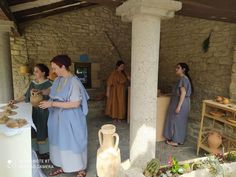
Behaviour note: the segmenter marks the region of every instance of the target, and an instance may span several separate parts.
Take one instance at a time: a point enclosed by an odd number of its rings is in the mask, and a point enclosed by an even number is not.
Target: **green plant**
[[[226,160],[230,162],[235,162],[236,160],[236,152],[230,152],[225,156],[225,160]]]
[[[202,48],[205,53],[208,51],[210,43],[210,39],[211,37],[212,31],[211,31],[208,37],[204,40],[202,44]]]
[[[160,168],[160,161],[157,159],[153,159],[149,162],[148,163],[145,169],[143,174],[145,175],[143,176],[150,177],[157,177],[157,174]]]
[[[174,174],[183,174],[185,170],[184,169],[184,168],[180,166],[178,161],[177,161],[175,157],[173,157],[171,161],[171,166],[172,164],[171,169],[171,173]]]
[[[208,156],[206,160],[204,160],[202,166],[203,168],[207,168],[209,169],[211,174],[214,176],[221,175],[223,177],[224,177],[224,172],[223,168],[220,163],[218,159],[214,156]]]
[[[188,163],[186,164],[185,164],[182,166],[185,172],[190,172],[191,170],[190,164]]]

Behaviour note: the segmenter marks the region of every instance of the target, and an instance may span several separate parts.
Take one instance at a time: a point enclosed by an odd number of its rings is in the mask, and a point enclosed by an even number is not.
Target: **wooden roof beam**
[[[0,7],[9,20],[16,22],[14,16],[11,11],[6,0],[0,0]]]
[[[32,14],[37,14],[52,10],[52,9],[56,9],[61,7],[74,4],[77,4],[84,3],[80,1],[82,0],[65,0],[67,1],[62,1],[58,2],[43,6],[33,8],[25,10],[20,11],[13,13],[16,18],[23,18],[25,16],[34,15]]]
[[[8,0],[9,7],[10,6],[11,6],[20,4],[34,1],[38,1],[36,0]]]
[[[85,8],[93,7],[97,5],[98,4],[92,3],[81,3],[79,4],[74,4],[61,7],[55,9],[51,9],[43,12],[38,12],[40,13],[33,14],[18,18],[16,19],[20,22],[25,22],[31,20],[33,20],[46,17],[57,14],[69,11]]]
[[[19,4],[12,6],[10,6],[11,12],[13,13],[15,12],[24,10],[33,8],[41,6],[43,6],[58,2],[62,1],[64,0],[39,0],[35,1],[32,1],[24,3]]]

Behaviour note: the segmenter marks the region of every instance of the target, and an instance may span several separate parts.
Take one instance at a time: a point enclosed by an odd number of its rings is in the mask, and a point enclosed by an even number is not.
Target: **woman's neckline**
[[[64,76],[60,76],[63,78],[69,78],[75,76],[70,72],[69,71],[68,75]]]
[[[41,82],[37,82],[36,80],[33,80],[33,83],[37,85],[43,84],[44,83],[48,81],[48,79],[45,79],[45,80]]]

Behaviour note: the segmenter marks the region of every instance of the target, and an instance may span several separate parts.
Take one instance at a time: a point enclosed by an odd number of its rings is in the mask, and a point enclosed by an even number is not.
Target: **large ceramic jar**
[[[210,149],[212,154],[217,154],[221,153],[220,149],[219,148],[222,143],[222,135],[221,137],[220,133],[213,131],[214,132],[210,132],[208,136],[208,143],[209,149]]]
[[[96,163],[97,171],[97,175],[100,177],[117,177],[120,166],[121,161],[120,156],[120,150],[118,147],[119,141],[119,137],[117,133],[115,133],[116,131],[116,127],[111,124],[107,124],[102,126],[98,133],[99,140],[100,144],[100,147],[97,151],[97,165]]]
[[[38,107],[39,103],[43,100],[43,97],[40,91],[38,90],[32,90],[31,92],[30,101],[33,107]]]

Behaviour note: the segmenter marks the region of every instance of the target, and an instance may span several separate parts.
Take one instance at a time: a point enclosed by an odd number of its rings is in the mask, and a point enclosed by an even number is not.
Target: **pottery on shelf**
[[[40,102],[44,99],[43,98],[42,93],[38,90],[34,90],[36,89],[32,90],[31,91],[30,101],[33,107],[38,107]]]
[[[210,149],[212,154],[217,154],[221,153],[220,149],[219,148],[222,143],[222,136],[220,135],[221,134],[215,131],[213,131],[209,133],[208,138],[208,143],[209,149]]]
[[[98,133],[100,147],[97,151],[97,161],[96,165],[97,171],[97,175],[100,177],[117,177],[118,175],[119,170],[121,162],[120,153],[120,149],[118,148],[119,142],[119,137],[117,133],[115,133],[116,131],[116,127],[111,124],[107,124],[102,126]]]
[[[230,104],[230,100],[229,99],[224,97],[223,100],[223,104]]]

